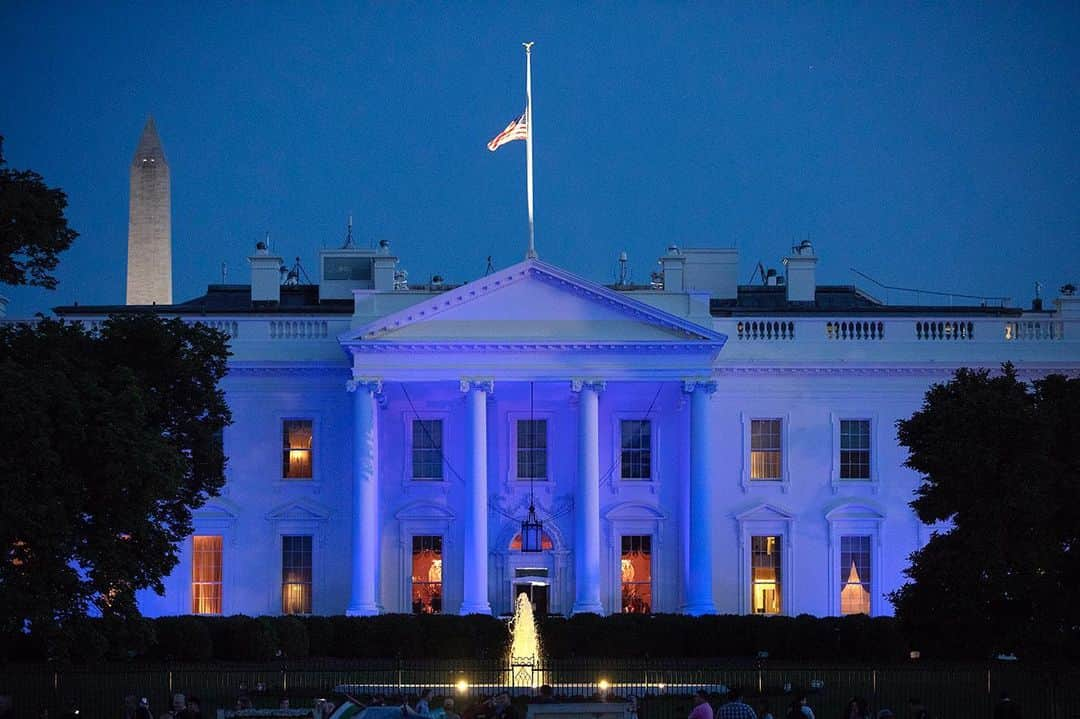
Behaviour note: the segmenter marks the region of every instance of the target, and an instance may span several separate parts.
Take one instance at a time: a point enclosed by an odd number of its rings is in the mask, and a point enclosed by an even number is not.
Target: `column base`
[[[714,615],[718,613],[717,609],[714,603],[710,602],[705,602],[685,606],[681,609],[681,613],[692,616]]]
[[[371,616],[375,616],[379,614],[379,608],[375,605],[369,605],[371,606],[350,607],[345,611],[346,616],[358,616],[362,617]]]
[[[483,603],[467,604],[469,605],[463,604],[458,613],[463,616],[472,614],[491,615],[492,613],[490,603],[484,602]]]
[[[598,602],[584,602],[580,603],[575,603],[571,611],[571,615],[584,614],[590,614],[604,615],[604,610],[602,604]]]

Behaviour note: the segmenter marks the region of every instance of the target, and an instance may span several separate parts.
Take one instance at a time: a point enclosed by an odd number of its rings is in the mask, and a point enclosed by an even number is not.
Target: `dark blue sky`
[[[922,3],[687,5],[634,3],[389,3],[372,5],[288,3],[139,5],[9,2],[0,6],[5,85],[0,120],[9,165],[34,169],[69,193],[71,223],[82,235],[62,258],[57,291],[3,288],[14,316],[65,303],[120,303],[124,296],[129,164],[146,115],[154,114],[172,171],[174,298],[199,295],[227,261],[230,281],[248,282],[247,255],[267,230],[275,250],[313,269],[316,248],[340,245],[349,212],[359,241],[389,239],[415,283],[437,271],[456,283],[482,274],[489,253],[500,267],[520,260],[525,249],[524,142],[489,153],[483,145],[523,109],[523,40],[533,39],[537,239],[540,257],[597,280],[610,281],[618,251],[628,250],[635,279],[644,281],[665,246],[739,246],[744,282],[759,259],[771,267],[795,241],[809,236],[818,250],[820,282],[851,283],[853,266],[887,283],[977,294],[1005,294],[1026,305],[1038,279],[1052,296],[1060,284],[1080,279],[1080,4],[992,3],[932,7]]]

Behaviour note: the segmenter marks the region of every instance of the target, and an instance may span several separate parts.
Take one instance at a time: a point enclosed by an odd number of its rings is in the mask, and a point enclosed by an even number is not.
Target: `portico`
[[[726,340],[723,335],[535,260],[528,261],[446,293],[428,306],[422,304],[355,328],[338,339],[352,357],[353,427],[351,586],[349,613],[363,615],[402,610],[400,597],[387,590],[386,534],[378,526],[383,458],[402,449],[380,441],[380,398],[392,389],[408,401],[400,409],[408,422],[424,422],[413,398],[441,392],[453,447],[437,442],[448,475],[443,482],[409,482],[408,490],[435,506],[454,504],[459,507],[439,560],[447,587],[444,607],[462,614],[507,611],[507,602],[492,559],[505,563],[500,538],[521,514],[521,501],[532,483],[518,473],[529,459],[544,458],[537,507],[554,530],[565,514],[569,521],[560,544],[564,577],[551,577],[552,611],[574,613],[620,611],[604,580],[611,575],[611,541],[604,552],[602,503],[632,499],[646,508],[663,494],[681,497],[689,531],[667,525],[655,542],[690,571],[659,593],[668,611],[716,612],[712,597],[713,545],[709,515],[711,459],[708,406],[716,385],[710,378],[712,362]],[[625,406],[648,427],[663,425],[668,436],[648,440],[647,453],[663,454],[661,476],[623,480],[619,466],[619,442],[611,412]],[[542,409],[558,426],[535,419],[523,396],[535,390]],[[535,447],[516,435],[517,426],[545,429]]]

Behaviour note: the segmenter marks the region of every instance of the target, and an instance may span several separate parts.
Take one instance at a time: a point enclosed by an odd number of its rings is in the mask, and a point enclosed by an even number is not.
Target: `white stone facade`
[[[284,609],[283,537],[310,537],[310,611],[318,614],[411,612],[414,538],[438,538],[442,612],[508,613],[518,584],[543,586],[550,612],[619,612],[625,607],[623,537],[648,538],[652,612],[743,613],[754,611],[752,552],[766,536],[780,565],[779,593],[759,595],[782,614],[840,614],[845,536],[868,548],[870,614],[892,613],[885,595],[901,585],[908,555],[931,536],[907,505],[918,482],[896,440],[895,423],[920,407],[925,390],[960,366],[991,367],[1011,360],[1025,377],[1080,371],[1080,298],[1062,297],[1049,312],[979,308],[896,308],[867,301],[831,312],[819,287],[817,302],[783,301],[772,311],[688,287],[612,290],[532,259],[459,287],[422,290],[366,286],[354,290],[353,314],[323,309],[288,310],[286,302],[198,316],[178,306],[161,310],[213,325],[231,334],[234,355],[224,387],[235,418],[223,437],[229,459],[226,490],[195,514],[196,535],[221,536],[220,612],[275,615]],[[193,612],[192,542],[186,542],[163,598],[147,592],[139,599],[148,616]],[[311,428],[310,478],[284,478],[283,423],[294,419]],[[546,420],[544,476],[531,482],[520,479],[518,433],[528,420]],[[551,545],[538,555],[512,548],[532,492]],[[627,466],[621,422],[648,420],[648,452]],[[753,427],[774,429],[770,439],[769,480],[752,477]],[[441,450],[415,453],[417,421],[441,421]],[[424,479],[413,464],[414,457],[437,457],[442,479]],[[783,287],[748,290],[773,296]],[[627,467],[645,478],[622,477]]]

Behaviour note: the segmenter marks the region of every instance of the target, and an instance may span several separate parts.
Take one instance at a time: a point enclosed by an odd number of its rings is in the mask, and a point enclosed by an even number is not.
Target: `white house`
[[[1048,308],[890,306],[851,286],[818,286],[812,247],[793,248],[783,275],[740,287],[735,249],[669,250],[661,260],[663,271],[649,286],[602,286],[539,260],[528,260],[460,286],[406,287],[385,244],[377,250],[323,250],[315,286],[281,286],[281,258],[256,250],[250,285],[211,285],[204,296],[179,304],[142,309],[215,326],[230,335],[233,356],[224,386],[236,422],[224,432],[229,477],[223,493],[200,509],[164,596],[141,595],[144,614],[371,614],[396,612],[509,613],[514,596],[526,591],[542,613],[619,612],[889,614],[885,594],[901,585],[908,555],[931,535],[907,506],[919,477],[903,467],[906,452],[896,444],[895,423],[920,407],[925,390],[960,366],[992,367],[1011,360],[1025,377],[1080,371],[1080,297],[1061,296]],[[541,552],[523,552],[521,529],[532,502],[543,529]],[[111,312],[139,307],[58,307],[62,316],[94,321]]]

